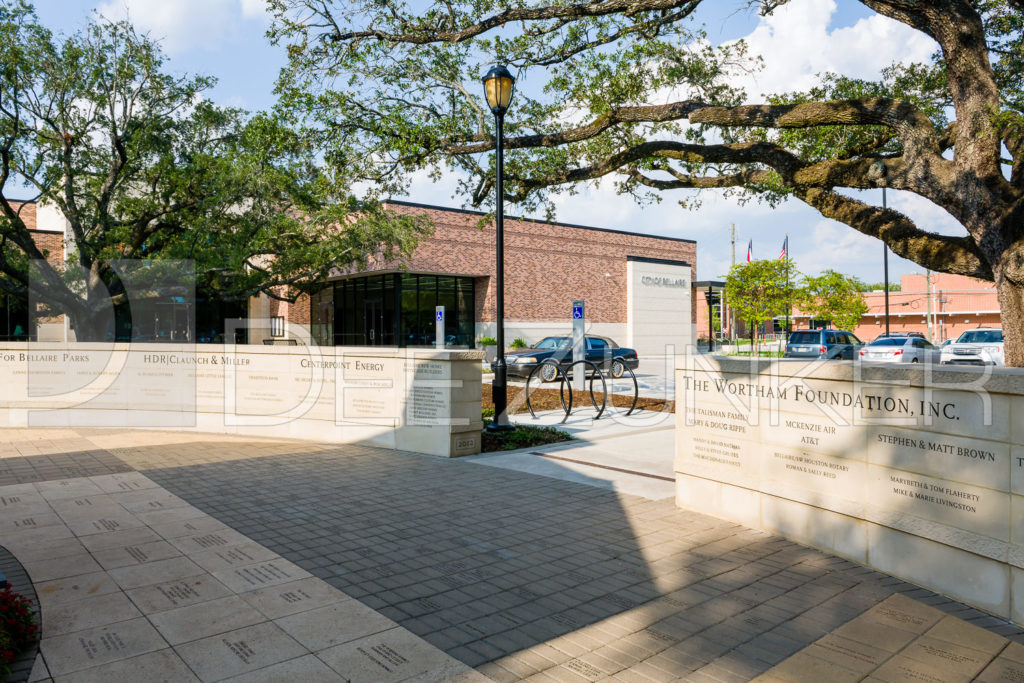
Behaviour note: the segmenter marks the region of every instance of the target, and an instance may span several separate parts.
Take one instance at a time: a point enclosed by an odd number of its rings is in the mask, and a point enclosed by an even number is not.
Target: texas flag
[[[746,260],[748,263],[752,261],[752,238],[748,243],[748,248]]]
[[[782,260],[788,257],[788,253],[788,235],[787,235],[782,246],[781,252],[778,260]]]

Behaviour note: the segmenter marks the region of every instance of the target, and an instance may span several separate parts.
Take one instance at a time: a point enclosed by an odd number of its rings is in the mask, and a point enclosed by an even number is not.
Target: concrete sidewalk
[[[299,680],[318,681],[487,680],[387,618],[178,498],[137,472],[0,486],[4,514],[0,521],[0,542],[16,556],[32,578],[40,603],[43,639],[29,681],[254,681]]]
[[[53,675],[55,680],[145,681],[155,665],[166,680],[332,680],[389,680],[484,675],[494,680],[744,681],[749,680],[1022,680],[1021,628],[926,590],[813,549],[675,506],[671,497],[657,500],[609,487],[610,467],[626,463],[648,479],[665,463],[645,460],[665,434],[601,439],[579,446],[597,473],[571,481],[463,460],[448,460],[375,448],[157,432],[64,429],[2,431],[0,447],[0,541],[25,563],[42,602],[43,648],[37,677]],[[545,455],[570,457],[572,449],[545,449]],[[569,462],[539,458],[568,470]]]
[[[578,429],[579,440],[527,449],[509,453],[489,453],[463,459],[468,462],[502,468],[610,489],[620,493],[656,500],[669,499],[674,496],[674,483],[673,460],[675,431],[670,426],[629,433],[629,429],[603,424],[601,419],[596,424],[600,426],[590,430]]]

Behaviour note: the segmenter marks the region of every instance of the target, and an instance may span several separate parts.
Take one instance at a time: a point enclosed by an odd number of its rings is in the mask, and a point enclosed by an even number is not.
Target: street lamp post
[[[493,67],[483,78],[484,89],[488,105],[495,117],[496,129],[496,299],[497,348],[495,361],[492,365],[494,372],[492,387],[492,397],[495,415],[493,421],[487,428],[492,431],[500,431],[512,429],[507,417],[507,368],[505,359],[504,320],[504,273],[503,190],[503,118],[509,106],[514,87],[515,80],[506,67],[500,64]]]
[[[885,322],[885,334],[888,338],[890,334],[890,316],[889,293],[888,246],[883,240],[884,288]],[[884,185],[882,188],[882,202],[883,210],[887,208],[886,195],[886,189]]]
[[[884,237],[879,235],[883,243],[884,293],[884,298],[885,336],[888,337],[890,333],[889,279],[888,264],[888,245],[884,242]],[[876,161],[868,168],[868,177],[879,182],[882,190],[882,203],[883,213],[887,208],[886,188],[887,186],[886,178],[887,172],[887,168],[884,162],[880,161]]]

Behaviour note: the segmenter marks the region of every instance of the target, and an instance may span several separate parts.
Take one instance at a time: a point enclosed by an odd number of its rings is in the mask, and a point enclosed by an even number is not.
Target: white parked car
[[[941,352],[941,364],[996,365],[1005,366],[1003,332],[1000,328],[978,328],[962,333],[957,340],[942,347]]]
[[[928,363],[935,363],[940,362],[941,351],[925,339],[914,336],[891,336],[877,339],[861,349],[859,353],[861,360],[879,362]]]

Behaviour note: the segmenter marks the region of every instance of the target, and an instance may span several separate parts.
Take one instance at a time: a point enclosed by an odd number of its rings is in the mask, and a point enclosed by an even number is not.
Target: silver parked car
[[[923,363],[927,362],[936,363],[940,362],[941,351],[925,339],[914,336],[884,336],[875,340],[860,350],[860,359],[867,361],[915,363]]]
[[[978,328],[963,332],[955,342],[943,346],[941,352],[941,363],[946,364],[994,365],[1005,366],[1003,332],[1000,328]]]

